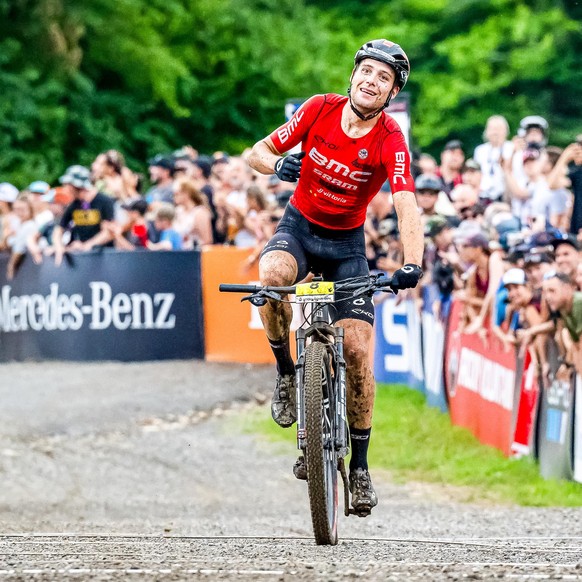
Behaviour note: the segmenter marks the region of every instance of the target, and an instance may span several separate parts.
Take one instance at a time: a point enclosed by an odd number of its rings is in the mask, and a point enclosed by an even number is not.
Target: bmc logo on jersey
[[[368,182],[369,180],[368,176],[372,176],[372,172],[367,172],[355,170],[353,171],[347,166],[331,158],[329,158],[318,152],[316,148],[313,146],[309,153],[309,156],[316,164],[334,172],[357,182]]]
[[[299,123],[304,115],[305,111],[298,111],[294,117],[282,128],[278,130],[277,134],[282,144],[286,142],[291,136],[297,127]]]
[[[397,184],[399,180],[403,183],[406,183],[406,179],[404,178],[404,174],[406,167],[406,157],[404,152],[400,151],[395,153],[395,160],[393,180],[394,184]]]

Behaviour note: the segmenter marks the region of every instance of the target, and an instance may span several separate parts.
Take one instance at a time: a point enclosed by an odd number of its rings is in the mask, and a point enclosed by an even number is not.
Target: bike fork
[[[340,458],[346,457],[348,450],[347,417],[347,406],[346,401],[347,397],[346,378],[346,364],[343,355],[343,344],[344,332],[343,328],[335,328],[335,345],[337,354],[336,363],[337,367],[336,372],[336,397],[335,402],[336,406],[335,415],[336,419],[335,426],[334,444]]]
[[[303,381],[305,338],[305,333],[303,329],[297,329],[296,334],[297,360],[295,365],[296,383],[297,422],[297,446],[299,450],[304,451],[306,444],[305,440],[306,436],[305,401],[305,397]]]

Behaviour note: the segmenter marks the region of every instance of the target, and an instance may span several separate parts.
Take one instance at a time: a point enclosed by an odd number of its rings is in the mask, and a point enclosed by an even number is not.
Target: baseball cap
[[[470,235],[466,237],[462,240],[463,244],[468,247],[481,248],[486,250],[489,249],[489,240],[483,233],[479,232]]]
[[[424,231],[426,237],[433,238],[442,232],[445,228],[452,228],[451,224],[447,220],[444,216],[438,215],[427,220]]]
[[[481,171],[481,167],[479,163],[477,162],[472,158],[468,158],[465,162],[463,168],[462,167],[462,172],[471,171]]]
[[[149,205],[147,201],[142,198],[137,199],[122,205],[123,208],[129,211],[135,211],[139,212],[143,216],[147,212]]]
[[[416,191],[423,190],[429,190],[433,191],[437,193],[442,189],[442,184],[439,178],[435,176],[428,174],[420,174],[415,180],[415,187]]]
[[[92,187],[91,174],[89,169],[80,165],[74,165],[67,168],[64,174],[59,179],[60,184],[69,184],[76,188],[83,189],[89,189]]]
[[[455,139],[447,142],[443,148],[443,151],[448,150],[452,150],[459,149],[463,150],[463,143],[461,140]]]
[[[19,194],[19,190],[13,185],[7,182],[2,182],[4,183],[0,183],[0,201],[8,202],[11,203],[15,201]]]
[[[562,244],[569,244],[577,250],[581,250],[581,246],[575,235],[570,233],[560,233],[560,235],[556,236],[551,243],[554,248],[555,249]]]
[[[205,156],[199,156],[197,159],[193,160],[193,164],[197,166],[202,172],[204,178],[208,179],[211,175],[212,163],[210,159]]]
[[[173,171],[174,169],[174,165],[175,159],[171,156],[160,154],[158,154],[152,158],[148,160],[148,166],[156,166],[164,168],[168,170]]]
[[[510,285],[526,285],[526,275],[523,269],[517,268],[511,268],[502,276],[502,281],[505,286]]]
[[[39,180],[33,182],[26,188],[29,192],[39,194],[46,194],[50,189],[50,185],[44,181]]]

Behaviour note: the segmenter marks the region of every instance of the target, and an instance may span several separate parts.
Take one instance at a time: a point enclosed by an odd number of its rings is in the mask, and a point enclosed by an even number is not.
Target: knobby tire
[[[308,479],[308,490],[315,541],[319,545],[336,545],[338,540],[337,528],[338,512],[337,454],[333,446],[333,429],[334,407],[333,376],[331,371],[330,356],[324,344],[320,342],[314,342],[305,349],[304,374],[306,437],[306,449],[305,453]],[[325,432],[329,432],[329,420],[331,419],[331,447],[324,448]],[[327,412],[324,407],[327,400]]]

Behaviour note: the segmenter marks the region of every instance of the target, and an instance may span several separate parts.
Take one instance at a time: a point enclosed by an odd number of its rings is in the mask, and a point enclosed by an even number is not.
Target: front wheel
[[[304,373],[306,443],[305,455],[307,468],[308,488],[314,534],[317,545],[336,545],[338,540],[337,530],[338,508],[338,486],[337,479],[338,459],[334,444],[335,405],[334,380],[329,352],[322,342],[314,342],[305,348]]]

